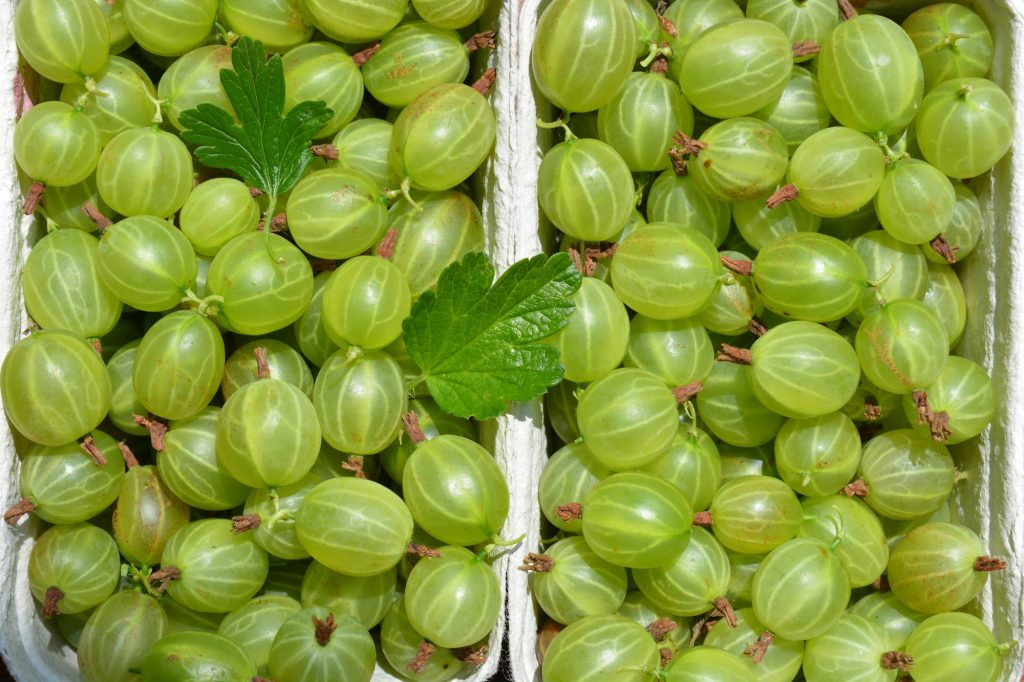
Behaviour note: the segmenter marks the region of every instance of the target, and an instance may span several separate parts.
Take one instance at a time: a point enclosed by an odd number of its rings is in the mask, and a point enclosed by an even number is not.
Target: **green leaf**
[[[403,324],[404,338],[409,354],[422,371],[433,398],[445,411],[458,416],[485,419],[503,414],[508,402],[532,399],[562,379],[563,372],[557,347],[539,342],[565,328],[575,307],[571,297],[581,285],[581,276],[565,252],[550,257],[541,255],[515,263],[495,282],[493,268],[484,254],[475,251],[442,272],[435,292],[424,292]]]
[[[324,102],[301,102],[284,116],[285,83],[281,56],[276,54],[268,60],[262,43],[244,36],[232,50],[233,70],[223,69],[220,73],[221,83],[236,115],[207,102],[182,113],[180,120],[183,126],[182,139],[196,146],[195,157],[209,167],[231,170],[241,176],[247,184],[275,197],[289,190],[304,174],[312,158],[310,147],[313,137],[334,115]]]

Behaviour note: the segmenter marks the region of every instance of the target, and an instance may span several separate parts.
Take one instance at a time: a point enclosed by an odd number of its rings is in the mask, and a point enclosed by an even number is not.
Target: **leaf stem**
[[[571,130],[568,124],[572,114],[569,115],[550,122],[546,122],[538,118],[536,122],[537,127],[544,129],[556,129],[560,128],[564,131],[565,137],[565,141],[575,140],[577,137]]]
[[[400,188],[402,195],[414,208],[417,212],[421,212],[423,210],[421,205],[412,198],[411,193],[411,179],[407,177],[401,181]]]

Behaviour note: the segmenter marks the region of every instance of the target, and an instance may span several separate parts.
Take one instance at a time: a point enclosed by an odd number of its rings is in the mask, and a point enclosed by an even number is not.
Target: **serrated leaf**
[[[485,419],[502,414],[510,401],[531,400],[562,379],[563,371],[557,347],[539,342],[564,328],[575,308],[571,297],[581,285],[581,276],[567,254],[541,255],[517,262],[495,282],[493,268],[485,255],[474,251],[446,269],[441,275],[435,292],[424,292],[403,324],[404,339],[411,358],[421,369],[434,400],[446,411],[459,417]]]
[[[285,84],[281,55],[274,55],[268,60],[262,43],[244,36],[232,50],[232,69],[223,69],[220,74],[221,83],[236,115],[207,102],[182,113],[180,120],[183,126],[182,139],[196,146],[195,157],[206,166],[234,171],[248,184],[276,197],[288,191],[304,174],[312,158],[310,144],[316,134],[331,118],[333,113],[324,102],[301,102],[285,115]]]

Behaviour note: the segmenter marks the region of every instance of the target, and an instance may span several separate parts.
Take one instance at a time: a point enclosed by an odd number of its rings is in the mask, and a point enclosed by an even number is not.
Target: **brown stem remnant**
[[[422,641],[414,659],[406,665],[412,672],[419,673],[423,671],[435,651],[435,647],[426,640]]]
[[[469,665],[478,666],[482,665],[487,661],[489,650],[488,645],[484,644],[476,648],[470,647],[462,647],[454,651],[456,658]]]
[[[414,444],[418,444],[427,440],[427,439],[420,425],[418,415],[415,411],[410,410],[402,415],[402,421],[408,435]]]
[[[132,469],[138,467],[139,463],[136,457],[128,445],[123,441],[122,441],[117,443],[117,444],[127,468]]]
[[[945,442],[952,434],[948,427],[949,418],[947,412],[933,412],[929,403],[926,392],[922,390],[914,390],[912,396],[916,410],[919,425],[928,424],[932,439],[937,442]]]
[[[106,466],[108,462],[106,458],[96,445],[92,436],[86,436],[80,445],[81,449],[85,452],[96,465],[101,467]]]
[[[25,198],[23,206],[23,214],[28,216],[33,214],[41,201],[45,190],[45,184],[38,182],[33,182]]]
[[[417,543],[409,543],[406,552],[409,554],[420,557],[438,558],[442,555],[439,551]]]
[[[378,246],[375,252],[376,256],[388,260],[392,258],[397,241],[398,233],[396,229],[391,226],[387,231],[381,242]]]
[[[180,571],[177,567],[169,566],[160,569],[152,573],[148,578],[149,583],[154,586],[157,593],[162,594],[166,591],[167,587],[171,581],[180,579],[181,575]]]
[[[683,153],[695,156],[708,147],[707,143],[691,137],[678,129],[673,136],[673,141],[678,149],[680,149]]]
[[[465,41],[464,45],[470,53],[480,49],[494,49],[496,45],[495,37],[496,35],[494,31],[484,31],[474,35]]]
[[[735,259],[723,254],[719,258],[724,267],[734,273],[744,276],[750,276],[753,270],[753,265],[752,261],[741,259]]]
[[[753,316],[748,323],[748,331],[758,337],[762,336],[767,333],[768,329],[760,320]]]
[[[81,210],[96,226],[101,232],[113,224],[109,218],[99,211],[97,207],[90,202],[87,201],[82,205]]]
[[[866,497],[869,493],[868,485],[862,480],[859,479],[848,484],[842,488],[841,492],[848,497]]]
[[[712,526],[712,516],[710,511],[700,511],[693,514],[692,525],[704,528],[708,528]]]
[[[669,149],[668,153],[674,173],[681,176],[686,175],[688,171],[685,156],[681,150],[673,147]]]
[[[883,592],[881,593],[892,591],[886,575],[882,574],[872,583],[872,587],[878,592]]]
[[[366,479],[367,478],[364,467],[364,460],[363,456],[351,455],[341,464],[341,469],[348,471],[353,472],[355,478],[362,479]]]
[[[932,440],[938,442],[945,442],[953,435],[949,427],[949,415],[944,410],[933,414],[929,424]]]
[[[976,559],[973,565],[973,570],[977,572],[992,572],[1005,569],[1007,565],[1007,562],[998,558],[990,556],[981,556]]]
[[[951,265],[957,263],[957,254],[960,249],[951,245],[941,234],[929,242],[930,247],[941,256],[945,259],[947,263]]]
[[[339,157],[338,149],[332,144],[328,143],[312,145],[310,149],[312,154],[317,157],[330,161],[336,161]]]
[[[59,603],[65,596],[64,592],[55,586],[51,586],[46,591],[43,602],[43,615],[48,618],[60,615]]]
[[[781,187],[766,200],[766,205],[769,209],[773,209],[784,203],[794,200],[799,196],[799,190],[794,184],[788,184]]]
[[[97,338],[94,338],[89,340],[90,345],[98,356],[102,357],[103,348],[101,339]]]
[[[483,95],[487,94],[493,85],[496,79],[496,69],[490,68],[471,86]]]
[[[36,509],[36,505],[28,499],[22,499],[4,512],[3,516],[4,520],[8,525],[13,527],[22,516],[32,512]]]
[[[678,37],[678,32],[677,28],[673,22],[662,14],[658,13],[658,19],[661,30],[670,37],[674,38]]]
[[[165,448],[165,437],[167,430],[167,425],[156,419],[151,419],[138,415],[134,415],[133,419],[135,423],[147,429],[150,433],[151,447],[158,452],[162,452]]]
[[[838,5],[841,16],[845,20],[849,20],[859,15],[856,9],[849,0],[838,0]]]
[[[914,660],[911,655],[897,651],[890,651],[881,655],[881,665],[883,669],[892,670],[898,670],[905,673],[910,672],[914,665]]]
[[[561,505],[556,508],[556,513],[563,521],[568,522],[581,519],[582,518],[583,508],[581,504],[577,502],[571,502],[566,504]]]
[[[762,663],[768,651],[774,640],[774,634],[768,630],[764,630],[756,640],[744,649],[743,654],[751,658],[754,663]]]
[[[718,621],[708,614],[704,614],[695,621],[691,629],[690,647],[694,647],[698,639],[710,631]]]
[[[667,74],[669,66],[667,58],[662,55],[655,58],[650,67],[649,71],[653,74]]]
[[[259,346],[254,349],[254,354],[257,367],[257,380],[262,380],[272,378],[267,356],[267,350],[264,346]]]
[[[667,635],[678,628],[678,624],[670,618],[662,618],[652,622],[646,626],[646,630],[649,632],[656,642],[662,642]]]
[[[231,520],[232,524],[232,533],[237,534],[258,529],[262,520],[259,514],[247,514],[243,515],[233,516]]]
[[[369,47],[352,55],[353,61],[357,67],[361,67],[367,63],[381,48],[381,42],[379,40]]]
[[[869,422],[874,422],[881,418],[882,414],[881,408],[874,397],[868,396],[865,400],[864,419]]]
[[[677,387],[672,389],[673,395],[675,396],[677,403],[682,404],[690,400],[698,394],[704,387],[701,381],[696,381],[685,385]]]
[[[263,191],[258,188],[254,187],[249,187],[249,193],[252,198],[256,198],[263,195]]]
[[[336,629],[337,625],[333,614],[329,614],[326,618],[322,620],[315,616],[312,616],[312,620],[315,630],[315,638],[318,644],[323,647],[327,645]]]
[[[518,570],[529,572],[548,572],[555,566],[555,561],[550,555],[540,554],[531,552],[527,554],[523,564],[518,567]]]
[[[740,348],[727,344],[723,343],[720,351],[716,359],[723,362],[729,362],[737,364],[749,365],[752,364],[752,352],[748,349]]]
[[[674,656],[674,652],[671,648],[667,647],[663,647],[659,649],[659,654],[661,665],[662,667],[666,667],[673,660]]]
[[[737,628],[737,622],[735,613],[728,599],[723,596],[719,596],[712,601],[717,611],[726,621],[731,630]]]
[[[794,42],[792,45],[793,57],[798,58],[815,55],[820,52],[820,46],[815,40],[805,40],[803,41]]]

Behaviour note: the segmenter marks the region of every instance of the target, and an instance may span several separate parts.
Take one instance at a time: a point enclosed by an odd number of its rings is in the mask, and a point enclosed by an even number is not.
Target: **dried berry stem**
[[[820,46],[816,41],[810,40],[794,42],[792,45],[793,56],[797,58],[815,55],[820,52]]]
[[[882,574],[872,583],[872,587],[878,592],[883,592],[881,593],[892,591],[890,586],[886,575]]]
[[[495,37],[496,35],[494,31],[485,31],[476,34],[471,37],[464,43],[467,49],[471,53],[480,49],[494,49],[496,45]]]
[[[435,647],[425,640],[421,644],[413,660],[406,666],[415,673],[419,673],[423,671],[435,651]]]
[[[59,603],[65,596],[64,592],[55,586],[51,586],[46,591],[43,602],[43,615],[48,618],[60,615]]]
[[[333,144],[325,143],[311,146],[311,153],[315,156],[330,161],[338,160],[339,156],[338,149]]]
[[[25,198],[23,206],[23,214],[27,216],[33,214],[41,201],[45,190],[45,184],[38,182],[33,182]]]
[[[410,410],[402,415],[402,421],[408,435],[415,445],[421,443],[427,440],[427,439],[420,425],[418,415],[415,411]]]
[[[865,400],[864,419],[869,422],[874,422],[881,418],[882,414],[881,408],[874,397],[869,396]]]
[[[929,243],[930,247],[941,256],[945,259],[947,263],[951,265],[957,263],[957,254],[960,249],[951,245],[941,233]]]
[[[139,463],[136,457],[130,448],[125,442],[122,441],[117,444],[127,468],[130,469],[138,467]]]
[[[555,561],[550,555],[540,554],[531,552],[527,554],[523,564],[518,567],[518,570],[529,572],[548,572],[555,566]]]
[[[556,508],[556,513],[563,521],[568,522],[581,519],[582,518],[583,508],[581,504],[576,502],[571,502],[566,504],[561,505]]]
[[[724,618],[731,629],[735,629],[737,626],[737,622],[735,613],[728,599],[723,596],[719,596],[712,601],[717,611]]]
[[[683,153],[695,156],[708,147],[707,143],[691,137],[678,129],[672,137],[677,149],[680,149]]]
[[[674,656],[674,652],[671,648],[667,647],[663,647],[659,649],[659,655],[662,668],[666,666],[673,660]]]
[[[259,514],[249,514],[245,515],[240,515],[232,517],[232,533],[237,534],[258,529],[262,520]]]
[[[838,0],[839,11],[844,20],[849,20],[859,15],[856,9],[849,0]]]
[[[257,380],[262,380],[272,378],[267,356],[267,350],[264,346],[259,346],[254,349],[254,354],[257,366]]]
[[[737,364],[749,365],[752,364],[752,352],[748,349],[740,348],[723,343],[720,351],[716,359],[723,362],[729,362]]]
[[[656,642],[662,642],[667,635],[678,628],[678,624],[670,618],[662,618],[652,622],[646,626],[646,630],[649,632]]]
[[[81,210],[96,226],[100,231],[104,230],[114,223],[102,213],[90,202],[86,202],[82,205]]]
[[[897,651],[891,651],[881,655],[881,668],[889,670],[898,670],[902,672],[910,672],[914,665],[914,661],[913,657],[905,653]]]
[[[992,572],[1005,569],[1007,565],[1007,562],[998,558],[990,556],[981,556],[976,559],[973,565],[973,570],[977,572]]]
[[[488,645],[484,644],[476,648],[470,647],[464,647],[457,649],[454,653],[456,657],[463,662],[470,665],[477,666],[484,664],[487,660],[489,649]]]
[[[409,543],[407,547],[407,553],[415,556],[424,557],[437,558],[441,556],[440,552],[425,545],[414,543]]]
[[[841,492],[848,497],[866,497],[869,493],[868,487],[864,481],[859,479],[848,484],[842,488]]]
[[[4,512],[3,517],[5,522],[10,526],[14,526],[22,516],[32,512],[36,509],[36,505],[28,499],[22,499]]]
[[[672,391],[677,401],[677,403],[682,404],[690,400],[698,394],[704,387],[701,381],[696,381],[685,385],[674,388]]]
[[[613,243],[605,249],[595,248],[586,248],[586,258],[591,259],[596,261],[612,259],[619,248],[619,243]]]
[[[674,38],[678,37],[678,32],[677,28],[673,22],[662,14],[658,13],[658,19],[661,30],[670,37]]]
[[[710,511],[700,511],[693,514],[692,525],[707,528],[712,526],[712,516]]]
[[[353,472],[355,478],[362,479],[367,479],[364,468],[364,458],[361,456],[351,455],[341,464],[341,468],[344,470]]]
[[[96,465],[101,467],[106,466],[108,462],[106,458],[96,445],[92,436],[86,436],[80,445],[81,449],[89,456]]]
[[[361,67],[367,63],[381,48],[381,42],[377,41],[368,48],[354,54],[352,58],[357,67]]]
[[[668,70],[668,59],[662,55],[658,55],[653,61],[649,70],[653,74],[667,74]]]
[[[952,434],[948,427],[948,412],[933,412],[928,400],[926,392],[922,390],[914,390],[912,396],[916,410],[919,425],[928,424],[932,439],[937,442],[945,442]]]
[[[748,330],[753,334],[758,337],[762,336],[767,333],[768,329],[760,320],[753,316],[748,323]]]
[[[152,419],[138,415],[134,415],[133,419],[135,423],[145,428],[150,432],[151,446],[156,452],[162,452],[165,448],[165,437],[167,430],[167,425],[154,418]]]
[[[311,617],[315,630],[315,638],[318,644],[323,647],[327,645],[336,629],[337,625],[333,614],[329,614],[326,618],[322,620],[315,616]]]
[[[762,663],[768,651],[774,640],[774,634],[768,630],[764,630],[756,640],[744,649],[743,654],[751,658],[754,663]]]
[[[742,259],[734,259],[725,255],[720,255],[720,261],[725,268],[733,272],[742,276],[750,276],[753,270],[753,264],[751,261]]]
[[[471,86],[483,95],[487,94],[493,85],[496,79],[496,69],[490,68]]]
[[[673,147],[669,149],[668,153],[674,173],[681,176],[686,175],[688,171],[685,156],[682,150]]]
[[[781,187],[766,200],[766,205],[769,209],[773,209],[784,203],[794,200],[799,196],[799,190],[794,184],[788,184]]]
[[[392,258],[397,241],[398,233],[394,227],[390,227],[387,231],[384,237],[375,252],[378,257],[388,260]]]
[[[159,594],[163,594],[166,590],[170,582],[181,578],[181,572],[177,567],[169,566],[160,569],[149,575],[148,580],[150,584],[155,587],[155,591]]]

